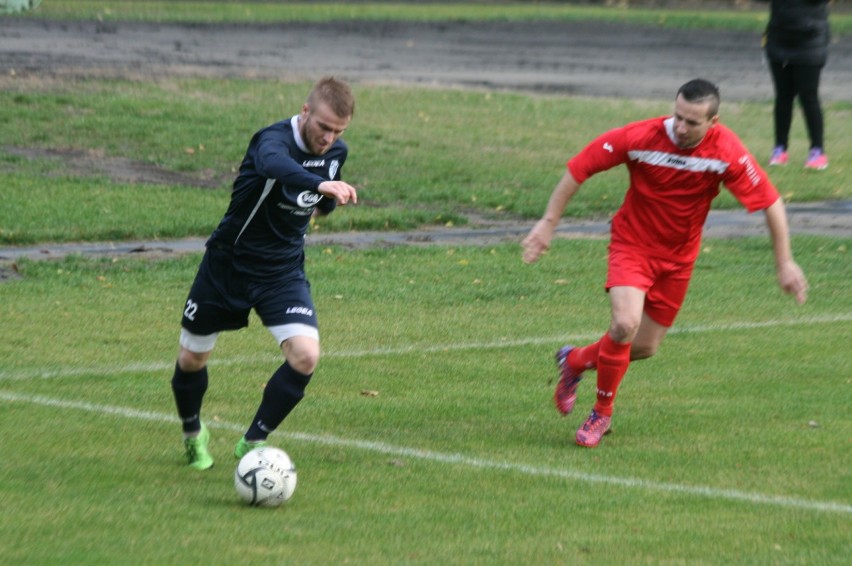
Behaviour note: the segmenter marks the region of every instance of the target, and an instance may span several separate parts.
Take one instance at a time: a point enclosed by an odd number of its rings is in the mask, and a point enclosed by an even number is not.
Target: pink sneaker
[[[788,161],[788,154],[783,146],[777,146],[773,149],[769,163],[770,166],[782,166],[787,165]]]
[[[817,148],[814,148],[810,150],[809,156],[804,166],[806,169],[819,170],[825,170],[828,166],[828,159],[821,149]]]
[[[554,399],[557,410],[563,415],[567,415],[573,410],[577,395],[576,394],[578,385],[582,378],[582,372],[575,374],[570,368],[567,362],[568,355],[575,347],[567,344],[556,353],[556,362],[559,369],[560,375],[554,394]]]
[[[581,446],[588,447],[596,447],[600,442],[602,437],[611,431],[611,417],[600,415],[593,409],[590,415],[581,427],[576,434],[576,443]]]

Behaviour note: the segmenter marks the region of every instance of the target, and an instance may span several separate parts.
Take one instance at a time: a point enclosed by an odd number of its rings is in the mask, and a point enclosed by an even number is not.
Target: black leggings
[[[789,135],[792,119],[794,100],[798,95],[801,104],[812,148],[824,148],[823,141],[823,117],[818,92],[820,76],[822,67],[815,65],[802,65],[788,64],[778,61],[770,61],[770,65],[775,91],[774,119],[775,123],[775,145],[788,147]]]

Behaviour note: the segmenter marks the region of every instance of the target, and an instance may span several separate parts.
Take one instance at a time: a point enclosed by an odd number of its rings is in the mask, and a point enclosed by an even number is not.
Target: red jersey
[[[601,135],[568,162],[567,167],[576,181],[582,183],[594,174],[624,163],[629,170],[630,184],[623,203],[613,219],[611,230],[612,242],[638,247],[655,256],[677,261],[694,261],[698,255],[703,227],[713,199],[718,195],[720,183],[724,185],[749,212],[766,209],[780,198],[777,190],[733,131],[717,122],[695,148],[679,148],[674,141],[673,117],[659,117],[629,124]]]

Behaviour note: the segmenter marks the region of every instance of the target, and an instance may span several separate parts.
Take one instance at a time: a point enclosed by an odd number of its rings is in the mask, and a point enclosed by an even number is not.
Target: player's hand
[[[533,227],[527,237],[522,241],[523,253],[522,258],[524,262],[529,264],[535,262],[545,251],[549,249],[554,230],[554,226],[546,220],[542,219]]]
[[[355,188],[348,184],[342,181],[323,181],[318,188],[318,192],[324,196],[334,199],[338,205],[344,205],[350,202],[357,205],[357,192]]]
[[[777,271],[779,285],[785,293],[792,294],[799,304],[803,304],[807,300],[808,284],[804,274],[800,267],[794,261],[790,260],[779,266]]]

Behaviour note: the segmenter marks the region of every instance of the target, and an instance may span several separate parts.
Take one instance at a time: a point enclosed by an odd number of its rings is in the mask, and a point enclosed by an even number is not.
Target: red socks
[[[593,369],[597,367],[600,346],[602,339],[592,344],[581,348],[576,348],[570,352],[567,360],[570,368],[576,373],[580,373],[586,370]]]
[[[617,390],[629,366],[630,358],[631,343],[616,343],[607,333],[597,342],[586,347],[573,349],[568,358],[568,363],[573,370],[597,369],[597,401],[593,409],[600,415],[611,416],[613,411],[613,404]]]

